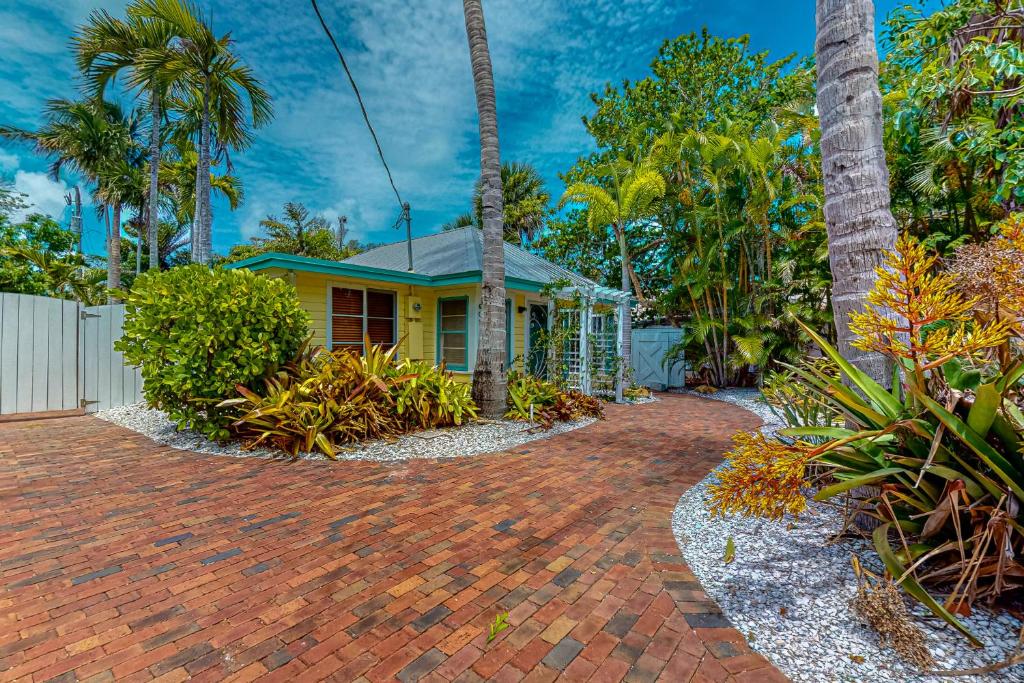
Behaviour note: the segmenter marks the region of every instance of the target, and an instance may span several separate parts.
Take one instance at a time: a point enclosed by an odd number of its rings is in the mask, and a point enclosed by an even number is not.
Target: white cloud
[[[9,172],[18,168],[20,164],[20,160],[18,156],[12,153],[10,153],[0,148],[0,172]]]
[[[281,14],[277,0],[247,3],[244,14],[220,12],[220,26],[231,26],[238,50],[266,82],[275,99],[275,121],[259,134],[259,148],[234,158],[250,199],[239,228],[247,237],[257,230],[255,223],[268,211],[279,211],[284,201],[303,201],[308,207],[333,207],[349,216],[351,233],[376,241],[390,239],[398,207],[347,81],[315,17],[308,10]],[[476,107],[461,4],[444,0],[423,1],[410,12],[406,0],[377,0],[373,2],[325,3],[322,9],[349,62],[403,198],[412,204],[416,233],[435,231],[440,223],[467,208],[479,170]],[[498,100],[503,158],[530,161],[551,179],[591,147],[579,116],[590,110],[589,93],[627,74],[623,65],[645,64],[653,58],[671,19],[689,10],[690,3],[613,0],[558,2],[547,0],[494,0],[486,8]],[[281,35],[304,36],[303,40],[281,41]]]
[[[13,186],[16,191],[26,195],[24,199],[28,207],[22,210],[20,215],[15,218],[19,219],[30,213],[42,213],[58,219],[62,216],[66,206],[64,195],[71,190],[69,186],[62,181],[54,181],[43,173],[19,170],[15,173]],[[88,197],[83,195],[83,203],[87,202]]]
[[[231,31],[237,50],[274,96],[275,121],[257,134],[254,147],[231,157],[246,189],[246,204],[235,216],[219,205],[215,214],[215,243],[219,251],[258,232],[258,220],[290,201],[299,201],[333,219],[338,213],[348,215],[350,234],[366,241],[394,240],[402,236],[390,229],[400,211],[344,74],[308,3],[287,3],[282,0],[203,0],[202,6],[211,10],[217,33]],[[479,167],[476,107],[461,3],[448,0],[357,0],[320,4],[348,60],[403,198],[412,204],[414,230],[421,235],[468,208]],[[551,181],[591,147],[579,116],[590,111],[589,93],[624,77],[642,77],[660,42],[694,3],[682,0],[488,0],[485,10],[497,91],[503,158],[532,162]],[[19,47],[0,62],[0,107],[4,123],[35,127],[46,98],[73,96],[76,72],[67,45],[68,36],[94,6],[104,5],[119,16],[126,0],[25,0],[0,7],[0,34]],[[548,188],[556,196],[561,187]]]

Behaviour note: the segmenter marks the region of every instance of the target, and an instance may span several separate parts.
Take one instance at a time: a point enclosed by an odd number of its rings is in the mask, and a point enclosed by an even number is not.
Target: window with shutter
[[[396,343],[396,317],[395,294],[391,292],[368,290],[366,294],[367,308],[367,333],[372,344],[390,347]]]
[[[342,348],[354,350],[361,353],[363,349],[364,327],[364,290],[332,287],[331,344],[332,350]]]
[[[354,350],[360,353],[364,353],[364,339],[368,336],[372,344],[390,347],[396,343],[396,296],[393,292],[331,287],[331,330],[330,341],[332,350],[341,348]]]

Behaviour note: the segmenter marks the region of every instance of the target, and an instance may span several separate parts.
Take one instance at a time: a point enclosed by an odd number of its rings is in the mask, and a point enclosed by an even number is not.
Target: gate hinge
[[[101,316],[99,314],[95,314],[89,313],[85,311],[80,311],[80,319],[85,320],[89,318],[97,318]]]
[[[98,400],[88,400],[83,397],[80,401],[80,408],[85,409],[88,405],[100,403]]]

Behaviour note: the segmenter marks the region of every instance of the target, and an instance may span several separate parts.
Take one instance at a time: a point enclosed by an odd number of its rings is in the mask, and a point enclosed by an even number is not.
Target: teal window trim
[[[442,297],[437,300],[436,349],[436,359],[439,364],[443,359],[443,349],[442,340],[443,334],[461,334],[465,341],[466,362],[462,364],[446,364],[447,369],[460,372],[465,372],[469,370],[470,336],[469,332],[470,322],[470,301],[468,295],[450,297]],[[442,332],[442,316],[444,303],[453,301],[464,301],[466,305],[466,311],[465,328],[461,330],[449,330]]]
[[[505,305],[506,307],[506,358],[505,369],[506,371],[512,368],[514,352],[514,327],[513,304],[512,299],[506,299]]]

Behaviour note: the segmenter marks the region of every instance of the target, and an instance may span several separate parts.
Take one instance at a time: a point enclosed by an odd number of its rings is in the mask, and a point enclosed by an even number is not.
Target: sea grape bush
[[[145,399],[150,406],[165,410],[180,428],[194,428],[216,439],[225,439],[233,411],[218,405],[225,397],[236,395],[236,386],[254,387],[297,353],[308,333],[308,317],[300,305],[293,287],[284,280],[264,277],[245,270],[211,269],[198,264],[140,275],[125,300],[124,334],[115,346],[130,363],[141,366]]]

